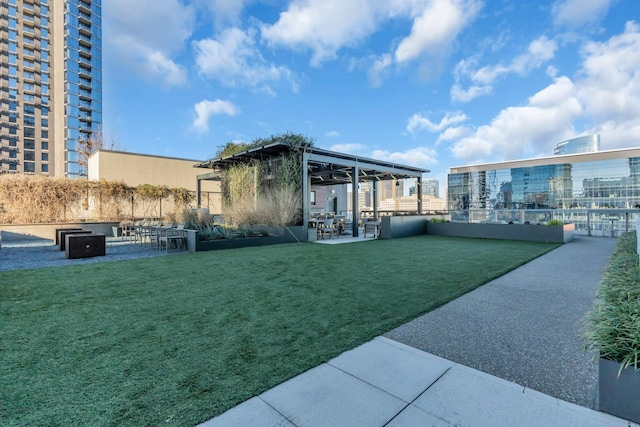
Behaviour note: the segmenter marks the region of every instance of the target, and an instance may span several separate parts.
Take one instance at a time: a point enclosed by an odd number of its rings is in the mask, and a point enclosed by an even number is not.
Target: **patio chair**
[[[323,239],[328,235],[330,239],[333,235],[338,236],[338,228],[334,224],[334,218],[326,218],[322,226],[318,227],[319,238]]]
[[[167,230],[165,235],[159,237],[159,245],[160,251],[164,245],[167,252],[172,245],[177,249],[182,249],[183,245],[186,250],[186,235],[184,229],[185,223],[180,223],[175,229]]]
[[[161,224],[159,221],[156,227],[155,232],[152,232],[150,238],[151,238],[150,242],[156,244],[156,249],[160,249],[160,238],[166,236],[173,227],[173,223],[169,222],[163,226]]]

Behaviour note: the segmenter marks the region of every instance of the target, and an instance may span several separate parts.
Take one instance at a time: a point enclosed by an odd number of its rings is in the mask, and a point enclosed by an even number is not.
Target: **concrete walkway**
[[[201,426],[493,426],[638,426],[623,420],[588,408],[593,400],[596,371],[590,357],[583,352],[576,323],[593,303],[596,284],[617,240],[613,239],[580,237],[512,272],[414,321],[343,354],[231,409]],[[514,378],[511,382],[493,375]],[[429,353],[446,354],[446,359]],[[549,395],[562,395],[560,399]]]

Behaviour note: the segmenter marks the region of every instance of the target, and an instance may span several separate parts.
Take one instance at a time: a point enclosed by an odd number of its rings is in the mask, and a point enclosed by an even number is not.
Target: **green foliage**
[[[314,143],[313,139],[303,135],[288,132],[283,134],[273,135],[267,138],[259,138],[250,143],[228,143],[218,151],[218,156],[227,156],[253,148],[278,143],[284,143],[291,147],[290,151],[273,158],[236,164],[222,171],[222,178],[221,187],[223,202],[223,210],[226,217],[231,219],[231,223],[238,225],[242,224],[246,225],[255,220],[260,224],[269,225],[291,225],[300,219],[298,214],[302,204],[301,194],[302,186],[302,155],[305,148],[312,147]],[[286,208],[288,219],[282,219],[276,221],[272,219],[266,221],[262,218],[255,219],[254,217],[264,217],[266,209],[262,207],[265,202],[265,196],[281,195],[283,192],[298,194],[299,200],[295,201],[296,208]],[[282,199],[275,203],[281,218],[284,214]]]
[[[215,157],[218,158],[227,157],[261,146],[261,144],[255,142],[251,143],[241,142],[229,142],[222,146],[218,146]]]
[[[640,273],[636,243],[636,232],[629,232],[622,235],[599,283],[594,308],[587,314],[583,320],[584,337],[587,343],[587,350],[596,350],[600,357],[621,363],[621,370],[630,366],[640,370]]]
[[[556,219],[552,219],[548,221],[547,220],[546,225],[551,226],[563,226],[564,224],[565,223],[561,220]]]
[[[449,222],[444,218],[432,218],[428,221],[431,223],[444,223]]]
[[[0,317],[2,321],[2,351],[0,424],[5,425],[195,426],[282,382],[417,317],[556,247],[541,243],[425,236],[358,243],[358,251],[351,245],[293,244],[178,255],[165,257],[35,269],[0,273]],[[429,253],[429,263],[424,262],[424,253]]]

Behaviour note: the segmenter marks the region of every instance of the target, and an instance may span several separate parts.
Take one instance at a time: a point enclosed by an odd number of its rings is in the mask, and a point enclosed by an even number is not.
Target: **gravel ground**
[[[145,246],[131,241],[123,241],[119,238],[106,238],[106,256],[77,259],[66,259],[64,251],[60,251],[51,239],[34,239],[15,241],[3,241],[0,251],[0,271],[5,271],[80,264],[88,264],[100,262],[105,262],[171,255],[185,252],[169,252],[157,250],[149,245]]]
[[[610,238],[580,236],[574,240],[477,289],[386,334],[385,336],[428,352],[561,399],[587,407],[593,407],[596,395],[597,367],[590,354],[584,352],[584,343],[580,337],[580,320],[593,305],[597,283],[617,241]]]

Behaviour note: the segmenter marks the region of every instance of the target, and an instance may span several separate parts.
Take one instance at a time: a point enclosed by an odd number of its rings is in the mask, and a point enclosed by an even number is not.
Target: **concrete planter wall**
[[[382,216],[381,221],[380,238],[397,238],[408,237],[426,234],[426,230],[427,218],[423,216]]]
[[[81,228],[85,230],[91,231],[96,234],[104,234],[107,236],[112,236],[113,231],[112,227],[117,227],[120,222],[70,222],[68,223],[27,224],[17,225],[0,225],[0,232],[2,232],[5,241],[31,239],[46,239],[55,240],[55,230],[59,228]]]
[[[533,241],[565,243],[571,240],[575,237],[575,224],[566,224],[563,226],[554,226],[519,224],[496,224],[474,223],[451,223],[427,223],[427,234],[433,235],[478,238]]]
[[[226,240],[204,241],[198,241],[197,232],[193,231],[193,236],[195,251],[205,251],[231,249],[246,247],[264,246],[277,244],[301,242],[307,240],[307,227],[295,226],[293,227],[265,227],[269,233],[268,237],[235,238]],[[189,237],[188,239],[188,249],[189,247]]]
[[[600,358],[599,363],[599,410],[640,424],[640,372],[631,367],[623,370],[618,378],[618,374],[620,367],[619,363]]]

